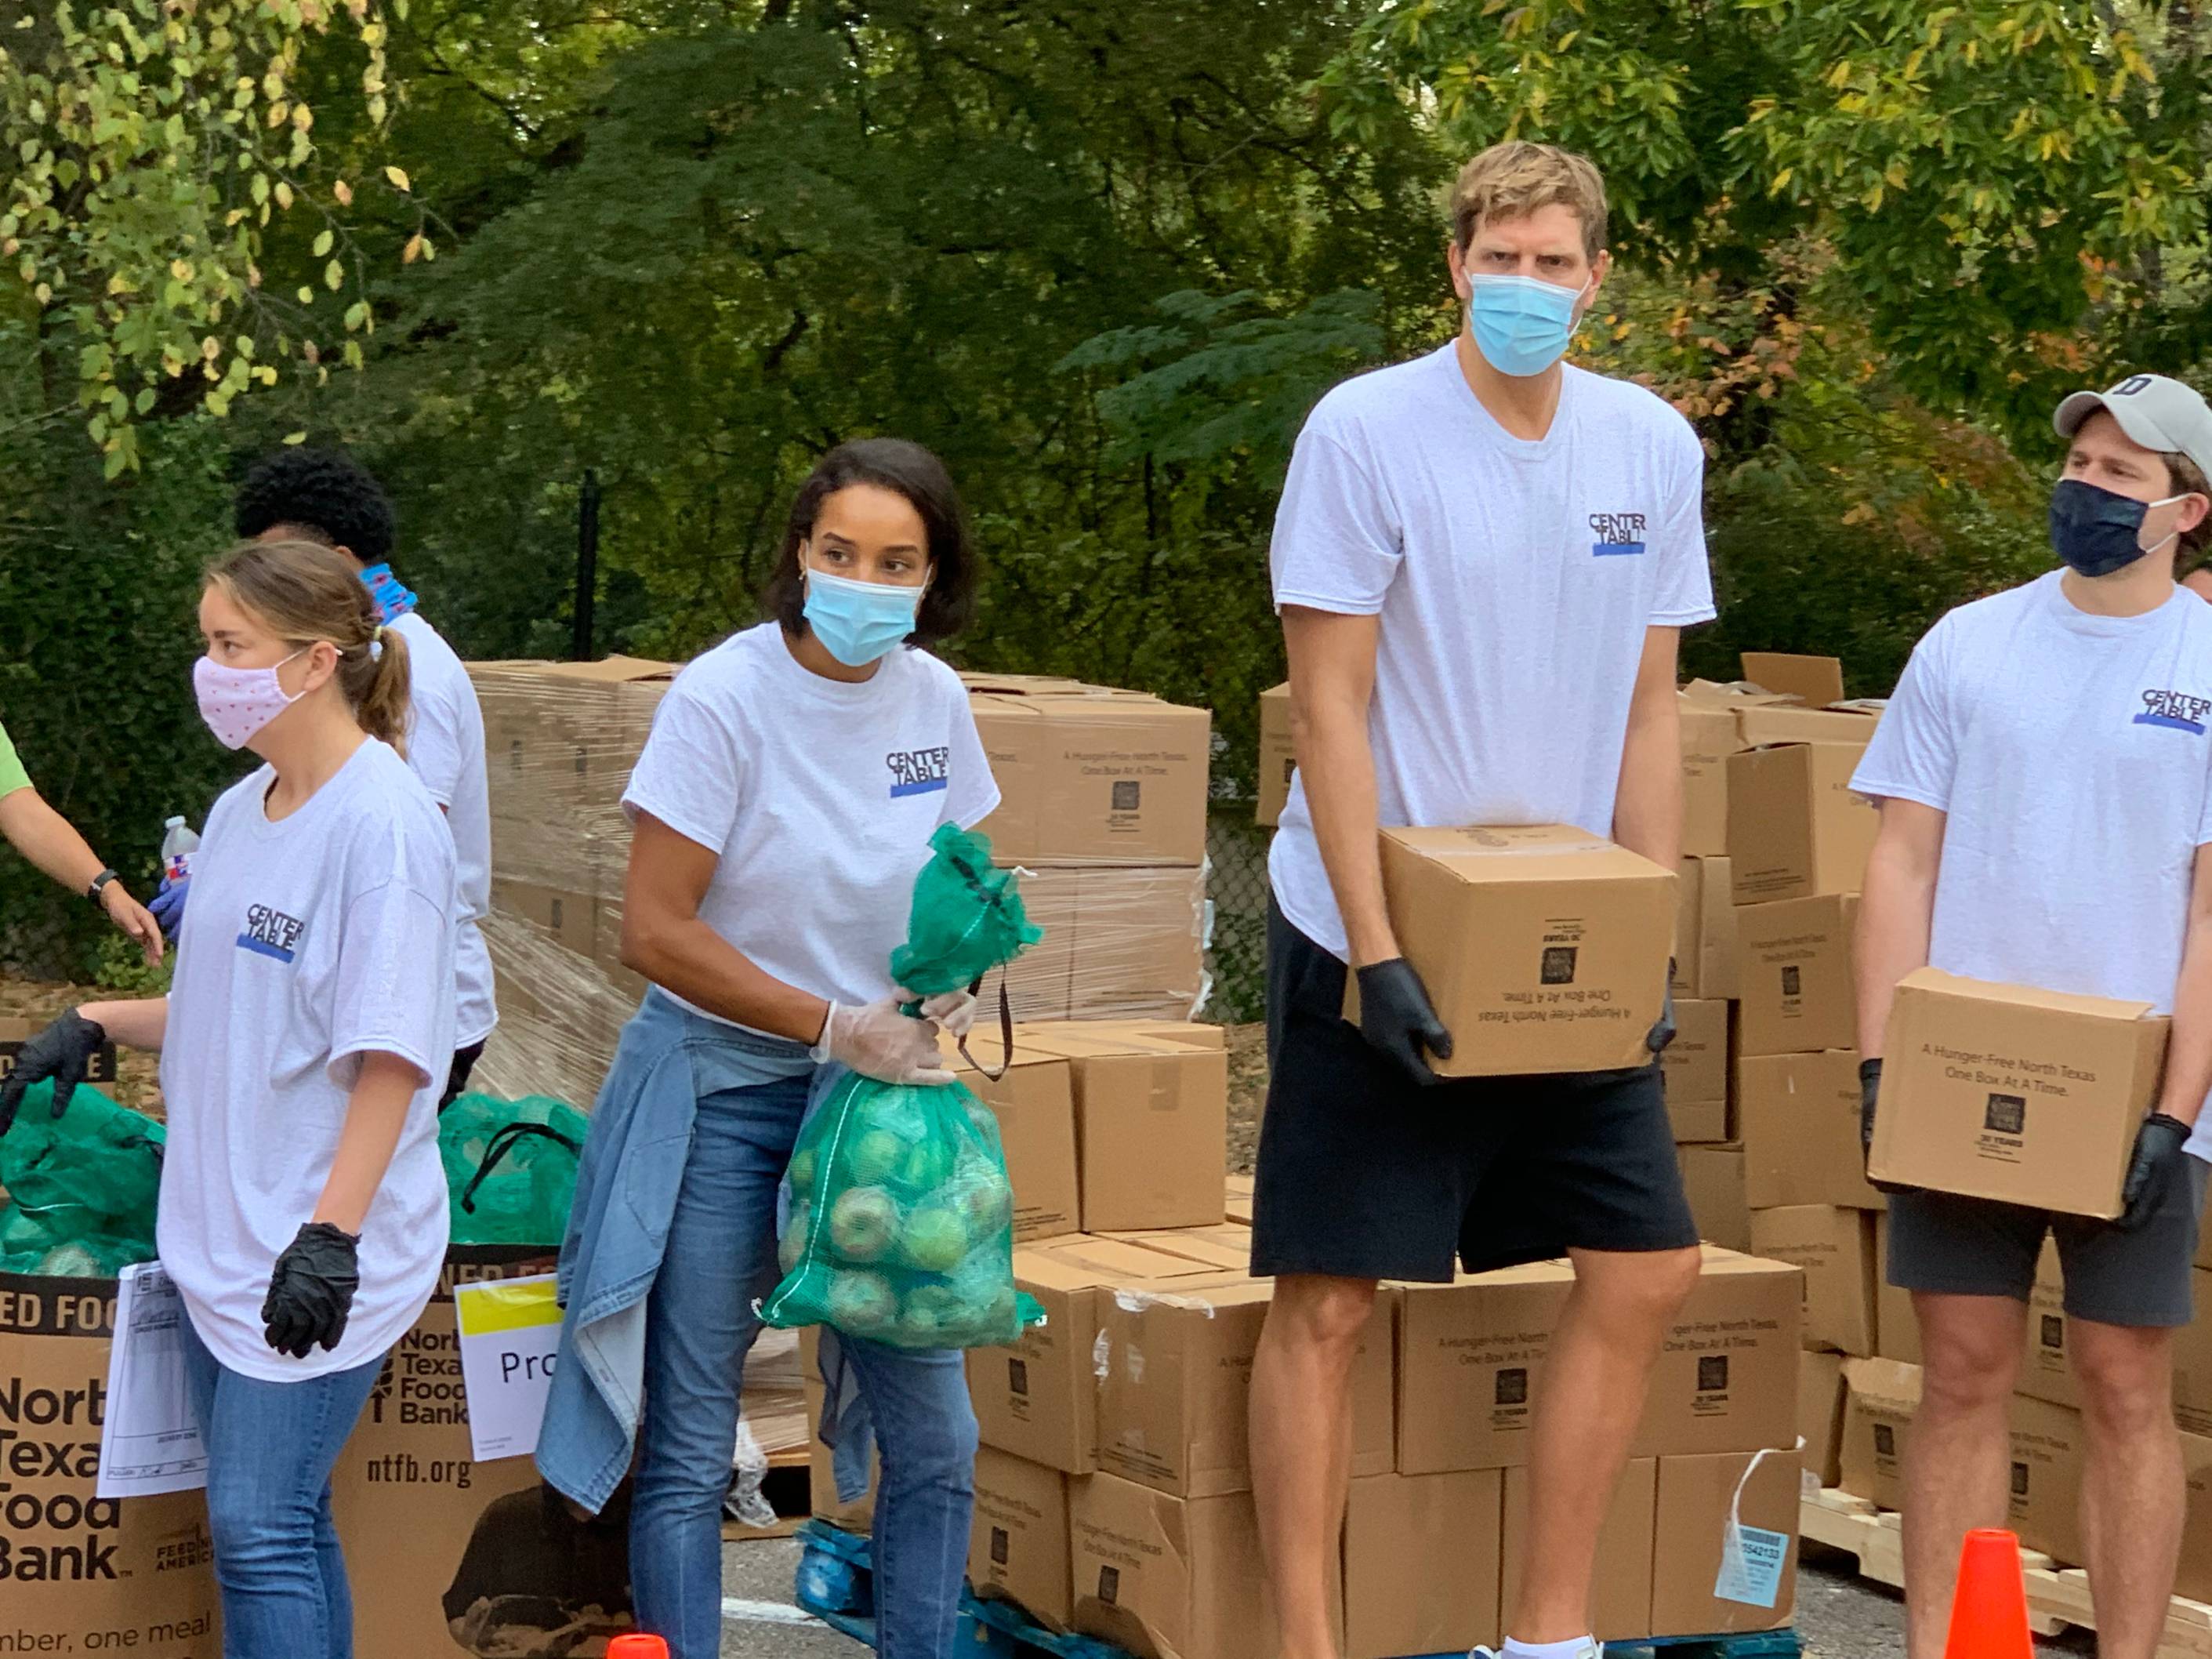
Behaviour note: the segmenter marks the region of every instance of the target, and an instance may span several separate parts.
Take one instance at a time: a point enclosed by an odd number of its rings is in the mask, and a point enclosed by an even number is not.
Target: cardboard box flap
[[[1169,1255],[1136,1244],[1085,1235],[1069,1243],[1050,1247],[1031,1247],[1036,1255],[1044,1256],[1060,1265],[1093,1276],[1083,1282],[1102,1287],[1118,1285],[1148,1285],[1166,1279],[1204,1278],[1219,1270],[1183,1257]]]
[[[1844,698],[1844,678],[1841,660],[1832,657],[1761,652],[1743,652],[1740,659],[1745,680],[1773,692],[1796,695],[1811,708],[1824,708]]]
[[[2045,990],[2031,987],[1972,979],[1931,968],[1921,968],[1905,975],[1899,985],[1935,994],[1957,996],[1978,1001],[2077,1016],[2131,1023],[2152,1017],[2155,1004],[2147,1001],[2114,999]]]
[[[1882,1409],[1909,1416],[1917,1410],[1922,1391],[1922,1371],[1920,1366],[1886,1358],[1846,1358],[1841,1368],[1850,1393]]]
[[[1800,701],[1792,695],[1768,690],[1749,682],[1721,683],[1695,678],[1679,689],[1678,696],[1691,702],[1728,706],[1778,706],[1796,704]]]
[[[471,671],[526,675],[534,678],[590,684],[617,684],[672,680],[679,665],[662,661],[617,655],[594,662],[572,662],[543,659],[504,659],[469,664]]]
[[[1830,742],[1864,747],[1871,739],[1881,712],[1880,707],[1806,708],[1796,706],[1750,706],[1739,708],[1736,715],[1740,738],[1747,745],[1757,747],[1794,742]]]
[[[1673,878],[1673,873],[1621,847],[1571,825],[1547,825],[1387,829],[1381,832],[1385,842],[1431,861],[1463,882],[1539,880],[1650,873]]]

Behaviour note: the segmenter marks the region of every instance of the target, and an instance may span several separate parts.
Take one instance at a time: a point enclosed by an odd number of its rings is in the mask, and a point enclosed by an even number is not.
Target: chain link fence
[[[1253,800],[1217,799],[1210,806],[1208,833],[1209,871],[1208,896],[1212,906],[1212,939],[1206,964],[1212,976],[1212,996],[1204,1017],[1217,1023],[1236,1024],[1264,1018],[1267,910],[1268,896],[1267,848],[1273,831],[1255,824]]]

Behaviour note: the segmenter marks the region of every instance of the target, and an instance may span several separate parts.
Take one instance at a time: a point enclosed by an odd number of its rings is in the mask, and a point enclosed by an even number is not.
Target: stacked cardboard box
[[[1146,696],[1060,679],[968,677],[976,723],[1003,799],[982,826],[1002,864],[1025,867],[1024,901],[1047,937],[1003,976],[1017,1015],[1028,1019],[1191,1018],[1204,1003],[1207,913],[1205,869],[1210,715]],[[619,960],[629,831],[619,801],[675,669],[665,663],[618,657],[598,663],[486,662],[470,666],[484,714],[493,831],[494,914],[485,927],[497,971],[501,1026],[480,1072],[489,1084],[511,1094],[546,1093],[585,1104],[593,1098],[621,1029],[645,988]]]

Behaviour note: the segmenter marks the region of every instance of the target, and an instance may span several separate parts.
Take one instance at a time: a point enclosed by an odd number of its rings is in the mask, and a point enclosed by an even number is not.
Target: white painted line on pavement
[[[821,1627],[822,1621],[792,1604],[726,1596],[722,1600],[722,1616],[725,1621]]]

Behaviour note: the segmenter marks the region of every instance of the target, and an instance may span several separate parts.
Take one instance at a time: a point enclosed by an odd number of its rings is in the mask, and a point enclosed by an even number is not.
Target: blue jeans
[[[332,1522],[330,1478],[338,1455],[359,1420],[382,1368],[382,1361],[295,1382],[274,1382],[246,1376],[227,1368],[209,1351],[186,1318],[182,1342],[186,1382],[209,1458],[208,1504],[227,1659],[352,1659],[353,1609],[343,1559]]]
[[[776,1194],[807,1105],[809,1078],[799,1077],[703,1096],[660,1270],[648,1299],[644,1411],[630,1528],[631,1567],[638,1629],[667,1639],[674,1659],[717,1659],[721,1645],[721,1505],[730,1480],[744,1359],[760,1327],[753,1304],[775,1287]],[[873,1533],[880,1659],[951,1659],[972,1513],[976,1430],[960,1354],[951,1351],[912,1352],[848,1339],[844,1346],[872,1414],[881,1459]]]

